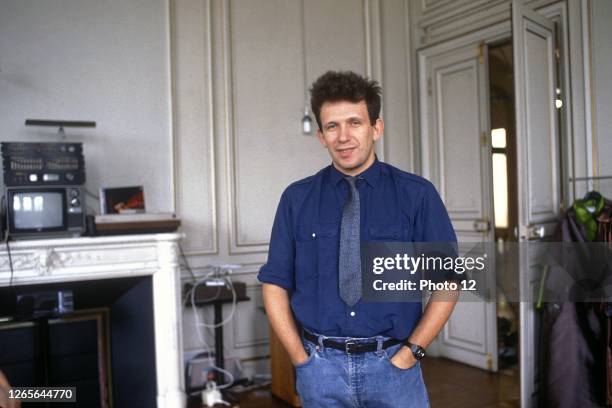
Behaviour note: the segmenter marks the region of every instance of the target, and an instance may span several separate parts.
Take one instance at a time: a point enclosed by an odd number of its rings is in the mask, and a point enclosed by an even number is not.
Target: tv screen
[[[47,192],[15,192],[12,197],[12,201],[11,205],[14,218],[14,227],[19,230],[60,228],[64,226],[64,216],[63,203],[64,195],[63,191],[51,191]]]

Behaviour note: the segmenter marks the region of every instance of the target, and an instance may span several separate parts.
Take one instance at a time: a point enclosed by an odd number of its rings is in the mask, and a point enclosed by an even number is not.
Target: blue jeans
[[[399,369],[391,363],[390,358],[402,347],[401,343],[383,350],[382,343],[389,338],[380,336],[369,338],[349,338],[353,342],[374,342],[378,344],[377,351],[348,354],[343,351],[323,346],[323,339],[327,338],[342,343],[349,339],[344,337],[330,337],[318,336],[318,345],[303,338],[302,340],[309,357],[305,362],[295,367],[296,371],[296,387],[304,408],[330,408],[335,407],[368,408],[418,408],[429,407],[429,401],[419,362],[409,369]]]

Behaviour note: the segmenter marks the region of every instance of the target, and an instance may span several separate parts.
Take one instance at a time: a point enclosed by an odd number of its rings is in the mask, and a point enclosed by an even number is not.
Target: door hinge
[[[555,48],[555,57],[558,63],[559,61],[560,63],[560,59],[561,53],[560,55],[560,50],[557,46],[557,48]]]
[[[429,77],[427,81],[427,89],[428,95],[432,96],[432,84],[431,77]]]
[[[484,130],[481,134],[481,145],[484,147],[488,146],[487,145],[488,140],[487,136],[487,132],[485,131]]]
[[[492,355],[491,353],[487,353],[486,363],[488,372],[489,371],[492,371],[493,367],[493,360]]]
[[[478,46],[478,59],[480,64],[483,64],[484,62],[484,54],[485,42],[483,41],[481,41]]]

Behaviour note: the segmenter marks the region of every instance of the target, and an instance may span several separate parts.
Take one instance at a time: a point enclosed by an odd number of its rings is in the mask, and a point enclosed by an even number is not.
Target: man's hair
[[[364,100],[367,106],[370,122],[373,126],[379,117],[381,106],[381,88],[376,80],[370,80],[362,76],[351,71],[328,71],[317,79],[312,85],[310,89],[311,99],[311,108],[315,116],[318,126],[322,131],[322,125],[320,117],[321,106],[326,102],[331,102],[346,101],[357,103]]]

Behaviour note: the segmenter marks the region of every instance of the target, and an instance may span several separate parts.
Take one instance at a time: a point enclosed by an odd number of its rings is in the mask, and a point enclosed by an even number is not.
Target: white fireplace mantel
[[[157,408],[186,407],[183,374],[183,353],[179,255],[178,242],[184,235],[177,233],[136,235],[17,241],[9,243],[13,270],[12,285],[24,285],[92,280],[152,275],[153,285],[153,300],[155,341],[157,392]],[[11,285],[11,267],[6,244],[2,244],[0,251],[0,288]]]

